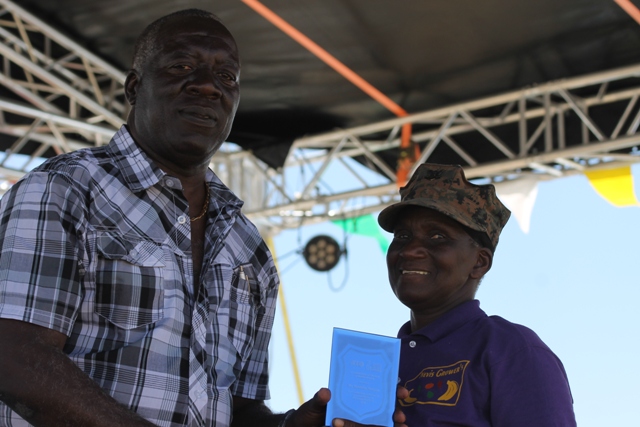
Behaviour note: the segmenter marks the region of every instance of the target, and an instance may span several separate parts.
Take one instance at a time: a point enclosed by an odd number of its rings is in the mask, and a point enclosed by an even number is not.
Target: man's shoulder
[[[108,163],[108,156],[104,147],[90,147],[58,155],[47,160],[37,167],[33,169],[33,173],[50,173],[64,175],[74,180],[82,180],[82,178],[89,178],[102,168],[101,164]]]
[[[105,146],[98,147],[88,147],[60,154],[50,158],[43,162],[39,167],[45,166],[48,164],[54,164],[64,162],[93,162],[100,158],[105,156]]]
[[[65,153],[50,158],[34,169],[34,171],[47,172],[58,172],[67,173],[85,170],[93,171],[104,168],[111,170],[117,167],[117,158],[139,153],[126,128],[124,126],[115,133],[113,137],[107,145],[92,147],[88,147]]]

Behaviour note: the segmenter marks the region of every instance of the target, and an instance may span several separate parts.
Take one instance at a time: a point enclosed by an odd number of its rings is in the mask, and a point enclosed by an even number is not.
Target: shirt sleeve
[[[79,251],[77,226],[84,215],[77,192],[65,176],[54,173],[32,172],[12,187],[0,200],[0,317],[28,322],[69,335],[82,298],[78,261]]]
[[[518,426],[523,427],[533,426],[558,427],[567,427],[576,426],[576,422],[573,407],[573,401],[566,373],[561,362],[553,352],[547,348],[539,346],[531,346],[523,349],[493,366],[491,370],[491,420],[494,427]]]

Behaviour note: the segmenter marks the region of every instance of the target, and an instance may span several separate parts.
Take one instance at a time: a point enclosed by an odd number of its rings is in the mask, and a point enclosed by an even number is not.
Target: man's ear
[[[475,279],[481,279],[490,269],[492,265],[493,255],[492,251],[484,247],[479,247],[478,250],[476,262],[471,273],[471,277]]]
[[[140,80],[138,74],[135,70],[130,70],[126,78],[124,86],[125,96],[130,105],[135,105],[137,92],[137,88]]]

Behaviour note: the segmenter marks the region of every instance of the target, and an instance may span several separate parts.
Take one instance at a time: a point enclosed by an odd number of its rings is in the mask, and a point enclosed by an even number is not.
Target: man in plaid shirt
[[[323,426],[324,408],[331,394],[324,388],[296,411],[273,415],[263,403],[268,397],[268,348],[279,281],[272,257],[254,225],[241,213],[242,202],[208,169],[210,160],[229,133],[239,100],[240,61],[235,40],[221,22],[209,12],[192,9],[166,16],[146,28],[136,45],[133,65],[124,85],[132,109],[128,120],[107,146],[77,151],[50,159],[13,186],[0,202],[0,426],[128,426],[141,425],[180,426],[261,426]],[[337,425],[357,425],[339,420]]]

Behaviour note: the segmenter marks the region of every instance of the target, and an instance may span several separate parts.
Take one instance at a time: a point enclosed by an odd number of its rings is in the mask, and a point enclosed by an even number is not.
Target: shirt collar
[[[480,308],[480,302],[477,300],[471,300],[460,305],[454,308],[443,315],[430,324],[415,332],[411,333],[411,326],[410,322],[405,323],[400,329],[398,333],[398,338],[405,338],[411,335],[420,335],[425,337],[434,342],[448,335],[469,322],[482,318],[487,317],[486,313]]]
[[[157,166],[153,161],[134,141],[124,124],[115,134],[107,147],[107,153],[121,172],[127,185],[131,191],[136,192],[145,190],[155,185],[168,174]],[[244,203],[209,169],[206,173],[206,180],[211,190],[211,196],[223,206],[233,206],[239,209]]]
[[[134,192],[145,190],[156,184],[166,175],[138,146],[129,133],[124,124],[115,134],[107,147],[107,152],[116,166],[123,176],[124,180],[129,188]]]

